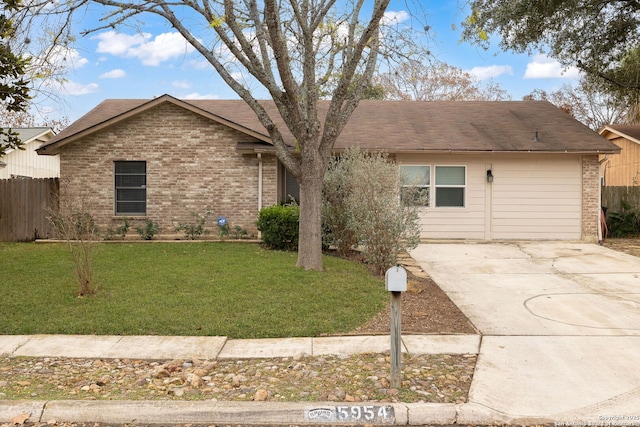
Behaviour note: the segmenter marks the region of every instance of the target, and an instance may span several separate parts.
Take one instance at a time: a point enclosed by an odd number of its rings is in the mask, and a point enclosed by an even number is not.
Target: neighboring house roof
[[[47,127],[33,127],[27,128],[9,127],[7,128],[18,134],[19,137],[23,144],[25,145],[35,141],[45,142],[55,135],[55,132],[51,128]],[[0,135],[0,141],[5,142],[6,140],[6,135]],[[14,150],[11,149],[6,151],[8,153]]]
[[[599,133],[601,135],[610,139],[609,136],[614,136],[625,138],[638,144],[640,144],[640,125],[606,125]]]
[[[367,150],[381,150],[392,152],[491,152],[616,153],[619,148],[550,103],[541,101],[436,101],[430,102],[408,101],[383,101],[363,100],[359,105],[334,146],[337,151],[354,145]],[[265,143],[270,141],[268,133],[249,106],[243,100],[179,100],[167,94],[152,100],[106,100],[57,135],[39,150],[39,154],[57,154],[64,145],[166,102],[174,104],[229,126]],[[295,141],[278,114],[273,101],[260,101],[280,129],[287,144],[295,147]],[[328,107],[328,101],[320,101],[318,108],[322,118]],[[243,144],[244,149],[255,148],[255,143]]]

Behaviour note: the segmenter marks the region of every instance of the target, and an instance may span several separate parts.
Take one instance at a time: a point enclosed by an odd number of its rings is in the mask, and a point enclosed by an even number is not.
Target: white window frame
[[[428,192],[427,196],[427,200],[426,204],[422,205],[417,205],[415,206],[427,208],[430,207],[433,196],[432,184],[433,182],[433,169],[432,165],[428,164],[400,164],[398,168],[407,167],[424,167],[428,168],[428,181],[427,185],[404,184],[401,185],[401,196],[402,194],[402,188],[415,188],[417,187],[422,188],[426,188]]]
[[[467,173],[467,165],[457,165],[441,164],[439,165],[435,165],[433,169],[433,193],[434,207],[438,209],[449,209],[447,208],[457,209],[466,208],[467,188],[467,184],[468,180]],[[464,172],[464,183],[460,185],[461,184],[437,184],[437,171],[439,167],[463,168]],[[458,188],[462,189],[462,206],[438,206],[437,193],[439,188]]]

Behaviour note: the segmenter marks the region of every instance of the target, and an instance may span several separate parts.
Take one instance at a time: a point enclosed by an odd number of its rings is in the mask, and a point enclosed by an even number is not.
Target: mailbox
[[[402,266],[398,265],[388,269],[385,274],[385,286],[387,291],[394,292],[407,292],[407,272]]]

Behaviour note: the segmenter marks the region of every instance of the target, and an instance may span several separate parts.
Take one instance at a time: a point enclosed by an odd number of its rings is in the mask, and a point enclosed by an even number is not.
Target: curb
[[[521,425],[546,424],[554,422],[547,417],[524,417],[505,414],[474,403],[455,404],[451,403],[379,403],[370,405],[362,404],[341,405],[337,402],[241,402],[219,401],[96,401],[79,400],[23,401],[0,401],[0,423],[12,423],[17,418],[26,414],[30,422],[53,423],[73,422],[78,423],[141,424],[152,424],[263,425],[319,425],[324,424],[341,425],[497,425],[517,424]]]

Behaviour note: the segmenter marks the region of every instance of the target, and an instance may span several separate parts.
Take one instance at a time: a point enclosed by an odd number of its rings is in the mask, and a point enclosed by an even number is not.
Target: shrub
[[[96,294],[98,289],[93,279],[93,244],[98,238],[98,232],[93,215],[88,212],[83,193],[71,198],[64,204],[59,203],[58,209],[48,211],[48,219],[52,224],[57,236],[67,242],[67,246],[72,257],[76,268],[76,277],[79,288],[78,296],[88,296]],[[68,182],[62,181],[61,185],[68,186]]]
[[[622,212],[612,212],[608,214],[608,226],[611,237],[621,238],[622,237],[634,237],[640,235],[640,212],[632,207],[629,203],[622,199],[621,204]]]
[[[295,251],[298,246],[299,224],[299,206],[292,204],[285,205],[276,205],[264,208],[260,210],[257,222],[257,229],[262,232],[262,239],[265,245],[273,249]]]
[[[124,240],[129,229],[130,225],[127,218],[124,216],[122,225],[114,229],[113,227],[109,226],[106,230],[104,237],[105,240],[113,240],[116,234],[118,235]]]
[[[348,151],[340,158],[333,158],[329,165],[324,177],[323,188],[323,205],[322,209],[323,225],[323,246],[333,245],[341,256],[346,256],[358,242],[358,237],[355,229],[351,227],[352,213],[348,203],[348,199],[352,193],[356,184],[352,179],[353,169],[357,160],[360,156],[353,151]]]
[[[336,246],[339,253],[345,253],[353,246],[359,246],[366,261],[378,275],[396,263],[398,254],[402,251],[414,248],[419,241],[420,228],[417,207],[411,204],[403,203],[400,196],[399,173],[397,166],[389,161],[385,153],[363,153],[356,149],[350,149],[345,151],[341,158],[332,161],[325,176],[323,210],[324,220],[329,230],[327,241]]]
[[[236,225],[231,232],[233,238],[237,240],[244,239],[248,236],[248,231],[240,226]]]
[[[140,236],[144,240],[152,240],[153,238],[160,230],[159,224],[150,219],[146,219],[144,226],[136,226],[136,230]]]
[[[211,214],[211,209],[207,206],[204,212],[204,215],[200,215],[199,213],[195,212],[191,212],[192,217],[194,218],[194,222],[190,223],[179,223],[175,228],[176,233],[177,232],[183,231],[186,239],[193,240],[199,239],[202,234],[208,235],[211,231],[204,228],[206,222],[208,218]]]

